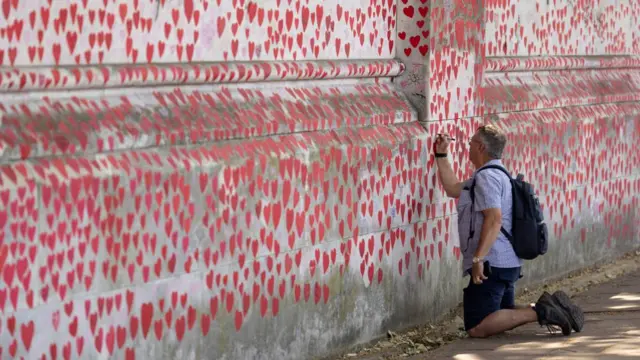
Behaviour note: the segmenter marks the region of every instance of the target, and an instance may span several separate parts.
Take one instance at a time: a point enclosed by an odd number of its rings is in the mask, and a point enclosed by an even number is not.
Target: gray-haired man
[[[489,337],[528,323],[537,322],[541,325],[560,327],[564,335],[570,335],[571,329],[581,332],[584,322],[584,316],[582,310],[570,301],[569,297],[563,292],[559,291],[551,295],[545,291],[534,306],[515,306],[515,283],[521,276],[522,259],[518,258],[510,242],[501,232],[501,226],[509,233],[512,229],[512,204],[511,181],[505,173],[497,169],[486,169],[479,172],[482,167],[490,165],[503,166],[501,159],[506,142],[506,137],[496,126],[486,125],[479,128],[469,142],[469,152],[470,160],[476,170],[472,178],[462,182],[457,179],[447,157],[449,145],[453,139],[447,135],[439,135],[435,143],[435,154],[440,180],[447,195],[458,199],[458,225],[461,249],[463,256],[463,267],[464,275],[470,275],[470,283],[464,290],[463,301],[465,329],[471,337]],[[473,189],[473,202],[470,186],[474,179],[475,183]]]

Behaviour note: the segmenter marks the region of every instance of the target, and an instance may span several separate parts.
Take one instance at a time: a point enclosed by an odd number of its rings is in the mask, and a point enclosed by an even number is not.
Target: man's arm
[[[489,252],[499,235],[502,224],[502,196],[503,186],[498,178],[494,174],[493,176],[487,171],[476,174],[475,193],[475,211],[483,212],[484,218],[478,246],[474,254],[477,258],[484,258]]]
[[[447,157],[441,158],[436,158],[436,162],[438,169],[438,174],[442,185],[447,195],[452,198],[458,198],[461,193],[463,185],[457,178]]]
[[[475,257],[484,258],[489,252],[496,240],[500,232],[502,225],[502,214],[500,208],[489,208],[482,211],[484,217],[484,221],[482,227],[478,246],[474,254]]]
[[[462,183],[458,180],[448,159],[448,155],[444,157],[436,157],[436,162],[438,169],[439,179],[448,197],[457,198],[460,196],[462,189]],[[436,139],[434,146],[434,150],[436,154],[448,154],[448,149],[451,142],[452,138],[447,135],[440,135]]]

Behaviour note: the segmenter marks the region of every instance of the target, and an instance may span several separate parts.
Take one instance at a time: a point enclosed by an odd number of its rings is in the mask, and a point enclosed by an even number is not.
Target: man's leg
[[[583,322],[580,322],[573,313],[564,310],[556,304],[549,294],[545,292],[538,300],[534,307],[528,306],[520,308],[510,309],[501,309],[490,314],[477,324],[471,328],[467,327],[467,331],[470,337],[484,338],[504,332],[525,324],[537,321],[541,326],[545,325],[551,329],[550,327],[559,327],[562,331],[563,335],[567,336],[571,334],[572,322],[579,324],[581,330]]]
[[[483,319],[481,323],[468,331],[470,337],[484,338],[505,332],[525,324],[536,322],[539,319],[534,308],[528,307],[527,308],[511,309],[502,309],[492,313],[484,319]]]
[[[499,308],[495,310],[485,317],[479,324],[468,330],[468,334],[472,337],[484,338],[504,332],[525,324],[537,321],[538,317],[535,310],[530,306],[524,306],[520,307],[515,305],[515,282],[519,279],[520,268],[506,269],[493,268],[492,281],[498,284],[489,284],[491,288],[504,289],[500,298]],[[494,295],[499,295],[496,291]],[[484,284],[479,284],[480,287]]]
[[[506,288],[506,284],[499,280],[497,272],[501,269],[492,268],[492,274],[481,284],[474,284],[471,278],[468,286],[464,289],[463,302],[465,329],[471,337],[484,337],[480,330],[479,326],[492,314],[500,310]]]

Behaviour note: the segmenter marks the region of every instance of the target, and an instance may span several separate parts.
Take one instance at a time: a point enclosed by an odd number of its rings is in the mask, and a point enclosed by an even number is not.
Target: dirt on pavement
[[[355,347],[340,355],[329,357],[324,360],[389,360],[402,359],[418,354],[430,352],[453,341],[467,337],[466,333],[463,329],[462,308],[459,306],[443,316],[438,322],[415,327],[401,332],[388,331],[386,337],[373,342]],[[593,286],[613,280],[622,275],[630,273],[640,269],[640,250],[627,254],[615,260],[572,272],[560,279],[521,289],[517,298],[516,303],[534,303],[543,291],[553,292],[562,289],[571,296],[582,292]]]

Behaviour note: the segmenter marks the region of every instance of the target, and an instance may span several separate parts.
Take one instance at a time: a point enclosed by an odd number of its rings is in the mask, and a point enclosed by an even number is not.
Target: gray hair
[[[485,145],[488,156],[492,159],[501,159],[507,140],[506,135],[497,127],[493,125],[489,124],[478,128],[479,139]]]

